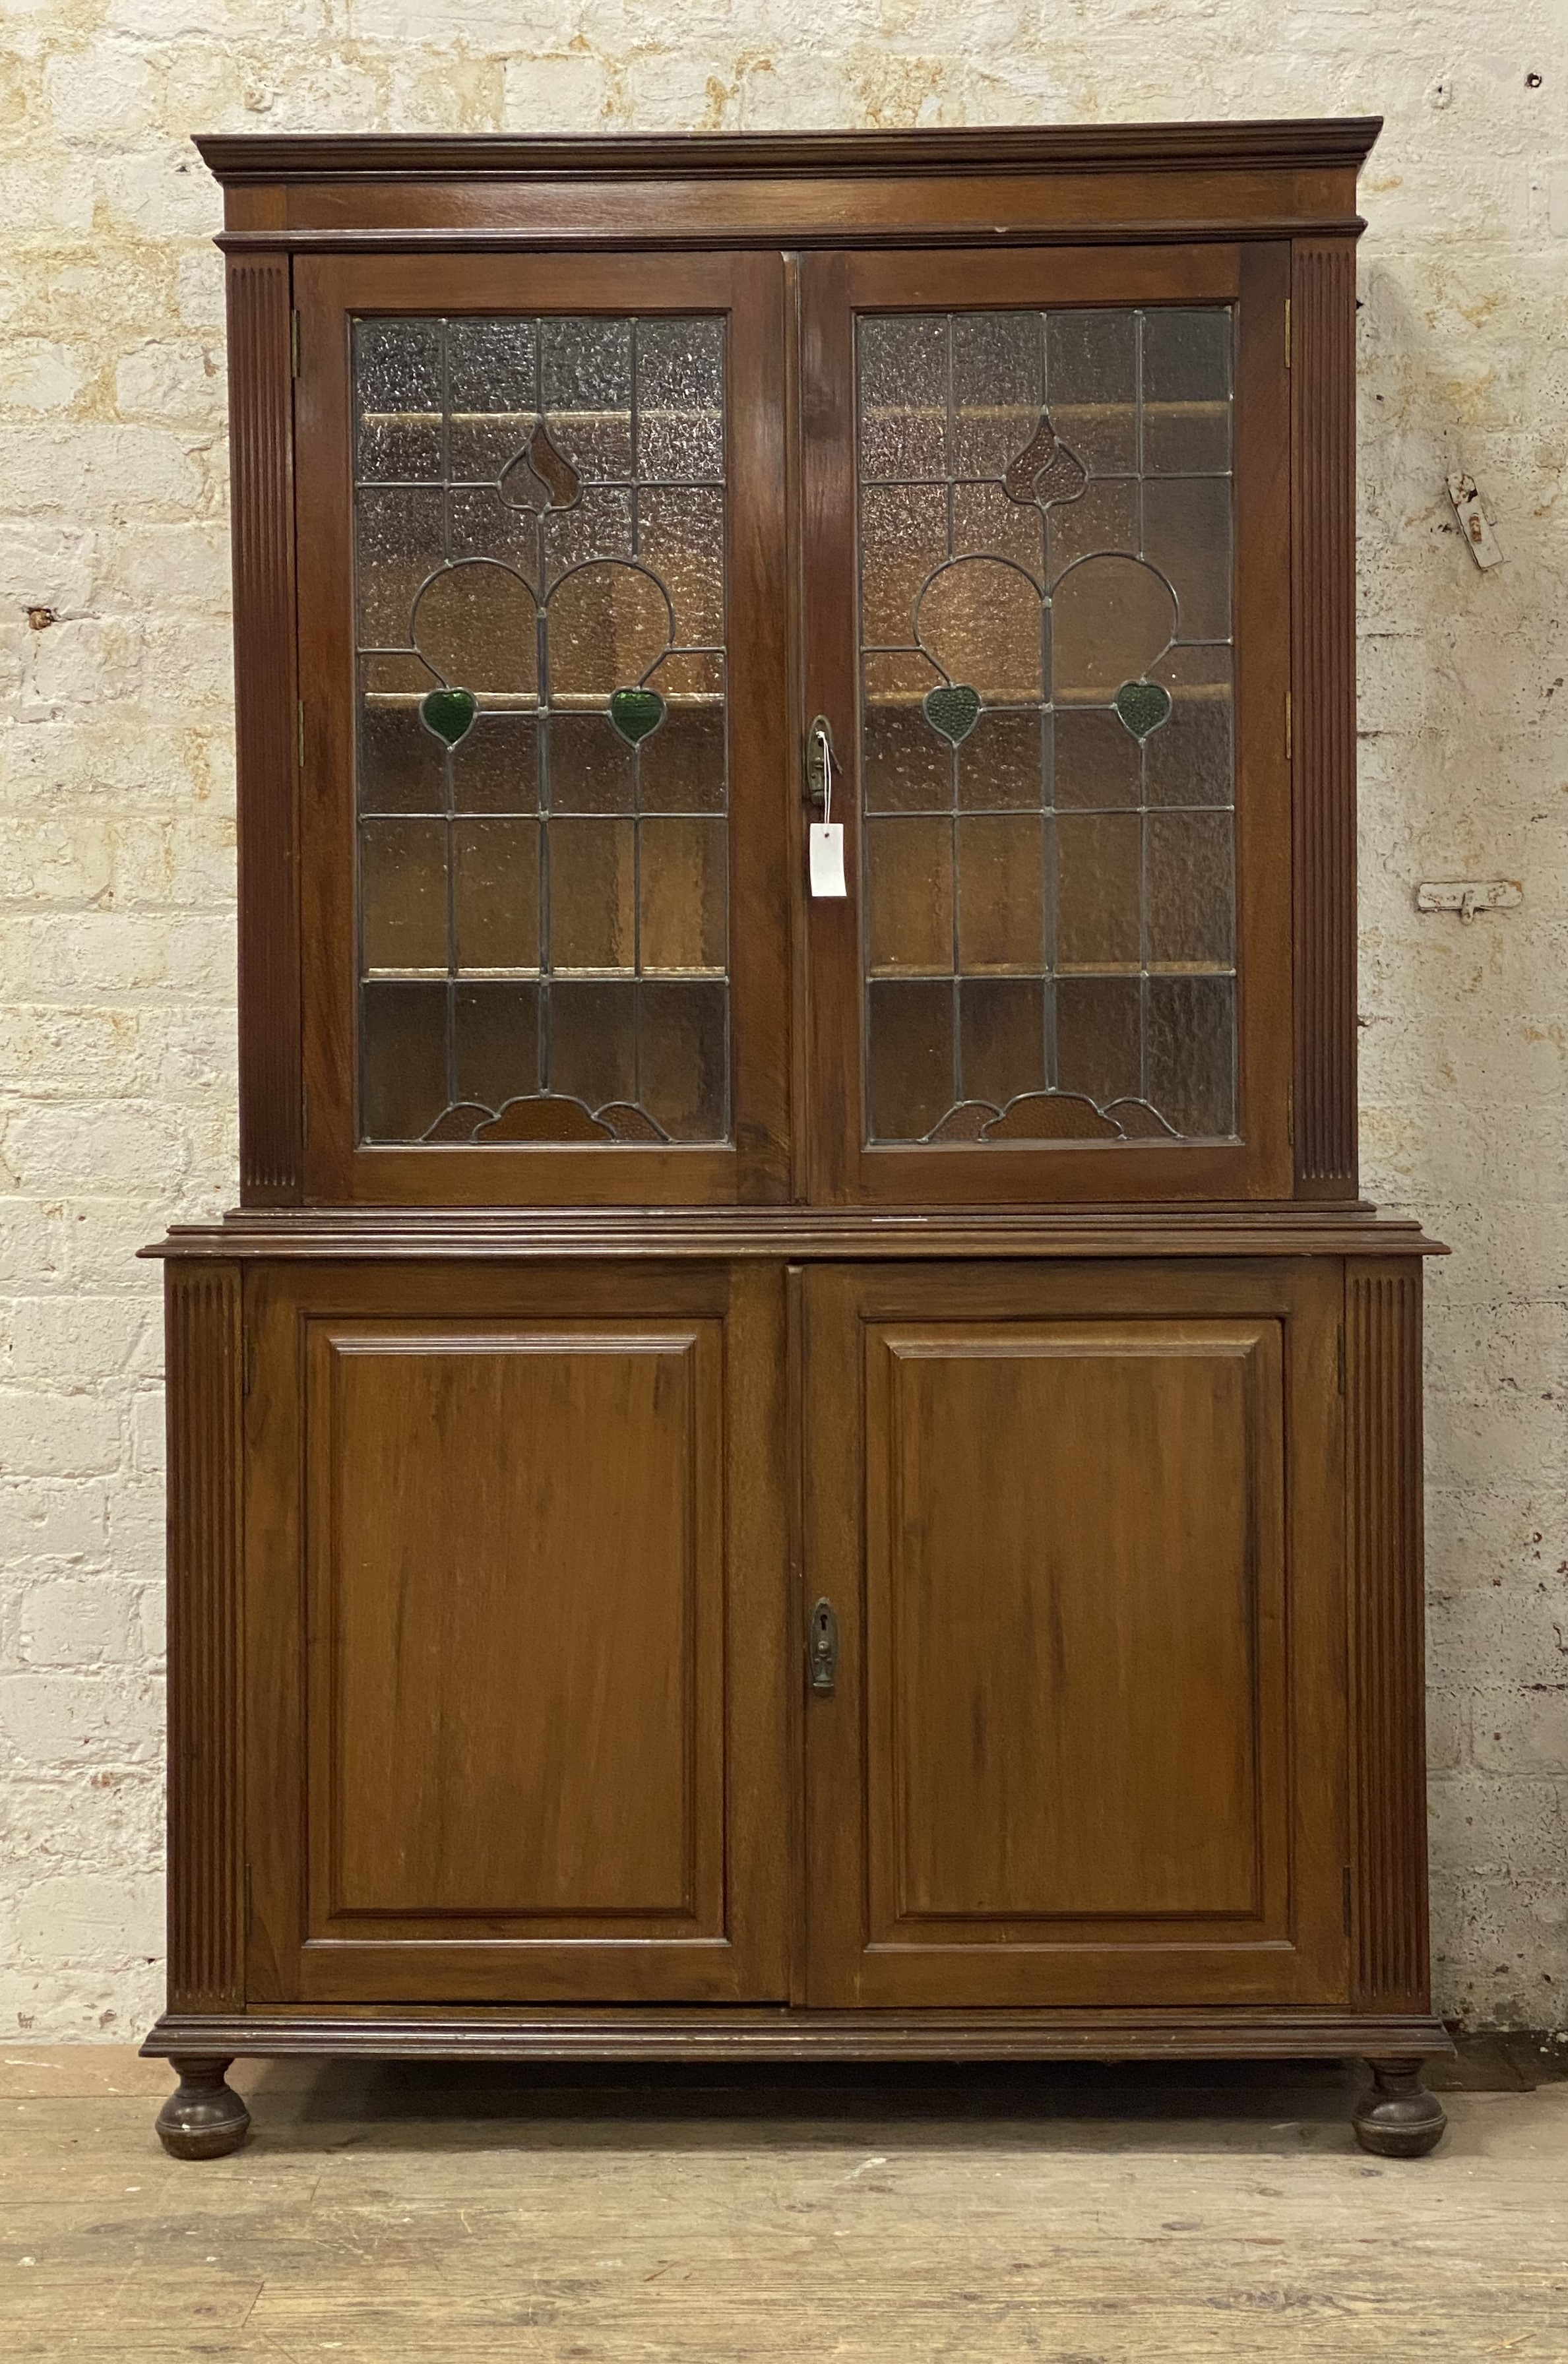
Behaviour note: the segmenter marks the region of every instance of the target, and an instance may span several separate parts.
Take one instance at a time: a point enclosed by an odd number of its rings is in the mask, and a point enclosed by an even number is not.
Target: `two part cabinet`
[[[1355,176],[1375,123],[598,141],[210,139],[201,148],[227,189],[241,820],[241,1208],[170,1236],[170,2009],[147,2042],[182,2072],[160,2128],[179,2156],[214,2156],[245,2133],[224,2068],[241,2052],[532,2057],[1363,2055],[1374,2070],[1356,2126],[1373,2148],[1429,2148],[1443,2123],[1418,2068],[1447,2042],[1427,1996],[1420,1582],[1419,1231],[1359,1200],[1354,1161],[1353,258]]]

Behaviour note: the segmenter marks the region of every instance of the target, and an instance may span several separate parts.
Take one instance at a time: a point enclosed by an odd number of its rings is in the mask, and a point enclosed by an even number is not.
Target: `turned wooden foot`
[[[181,2080],[158,2114],[157,2130],[166,2152],[182,2160],[209,2160],[235,2151],[243,2143],[251,2122],[244,2102],[224,2082],[230,2058],[207,2057],[175,2057],[170,2061]]]
[[[1439,2099],[1421,2083],[1424,2061],[1420,2057],[1369,2059],[1374,2082],[1360,2099],[1353,2116],[1354,2130],[1361,2146],[1370,2153],[1401,2159],[1423,2156],[1433,2149],[1445,2129],[1446,2116]]]

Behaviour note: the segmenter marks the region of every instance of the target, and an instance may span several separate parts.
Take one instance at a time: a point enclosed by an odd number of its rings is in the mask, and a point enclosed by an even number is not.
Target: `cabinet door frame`
[[[1347,1722],[1342,1512],[1343,1406],[1338,1377],[1343,1288],[1340,1267],[1329,1259],[1281,1259],[1220,1266],[1161,1264],[824,1266],[808,1275],[805,1295],[804,1600],[828,1597],[838,1617],[839,1672],[832,1696],[808,1695],[805,1711],[807,1992],[813,2006],[895,2008],[1342,2003],[1349,2000]],[[1253,1929],[1140,1921],[1051,1920],[1045,1930],[979,1943],[948,1924],[933,1924],[928,1939],[879,1939],[878,1847],[885,1857],[891,1765],[873,1775],[873,1671],[867,1663],[874,1486],[866,1463],[878,1392],[868,1357],[875,1330],[945,1323],[984,1328],[1108,1322],[1277,1326],[1282,1348],[1283,1594],[1275,1669],[1259,1669],[1259,1715],[1277,1706],[1282,1721],[1269,1735],[1268,1812],[1279,1854],[1265,1872],[1274,1890]]]
[[[782,1200],[789,1192],[790,959],[789,827],[794,795],[788,750],[783,264],[778,252],[662,254],[299,255],[293,265],[300,358],[295,390],[295,495],[299,553],[297,615],[302,773],[300,884],[306,1203],[486,1204],[695,1204]],[[363,1144],[358,1139],[354,664],[350,324],[356,314],[716,313],[728,317],[727,453],[731,1135],[729,1144]]]
[[[803,721],[824,714],[839,757],[839,809],[846,826],[847,898],[808,901],[806,1058],[810,1097],[807,1122],[812,1199],[832,1203],[1181,1202],[1289,1197],[1292,1186],[1291,786],[1286,735],[1291,659],[1291,416],[1285,324],[1291,262],[1287,242],[1257,242],[812,254],[801,260]],[[1236,633],[1237,1082],[1238,1138],[1232,1143],[867,1143],[862,893],[857,840],[860,817],[855,322],[859,312],[1208,303],[1237,304],[1235,610],[1247,625]]]
[[[246,1999],[252,2003],[784,2002],[789,1990],[791,1922],[788,1545],[785,1490],[783,1295],[779,1273],[767,1266],[532,1269],[465,1263],[442,1266],[258,1266],[246,1272],[244,1314],[253,1382],[245,1404],[244,1758],[247,1887]],[[643,1324],[668,1334],[706,1333],[701,1354],[714,1385],[698,1416],[722,1500],[722,1532],[697,1542],[719,1555],[722,1602],[704,1645],[722,1693],[705,1711],[719,1719],[722,1778],[690,1810],[717,1815],[720,1859],[702,1875],[706,1926],[663,1936],[630,1919],[626,1930],[487,1931],[467,1915],[442,1935],[418,1921],[399,1936],[375,1920],[362,1937],[326,1932],[322,1729],[319,1603],[321,1535],[310,1533],[310,1502],[331,1476],[306,1423],[311,1364],[332,1330],[356,1339],[472,1335],[512,1329],[611,1333]]]

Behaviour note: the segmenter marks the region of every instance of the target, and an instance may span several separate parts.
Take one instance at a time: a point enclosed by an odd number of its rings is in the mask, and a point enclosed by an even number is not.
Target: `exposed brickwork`
[[[753,0],[743,11],[708,0],[544,0],[526,13],[498,0],[230,0],[221,12],[183,0],[12,0],[0,91],[0,2035],[134,2032],[160,2002],[161,1446],[156,1275],[131,1254],[170,1219],[216,1210],[234,1191],[232,787],[218,195],[184,138],[189,128],[617,129],[1383,112],[1391,122],[1364,185],[1361,515],[1363,1173],[1368,1194],[1421,1213],[1458,1251],[1430,1279],[1428,1396],[1435,1926],[1439,2003],[1482,2021],[1554,2023],[1568,1974],[1568,1104],[1561,920],[1568,808],[1568,548],[1560,508],[1568,425],[1568,162],[1562,7],[1523,0],[1500,20],[1464,0],[1335,0],[1305,9],[1245,0],[1042,10],[1029,0]],[[1521,877],[1523,910],[1473,924],[1414,915],[1416,882],[1469,875]],[[1482,576],[1454,534],[1443,477],[1462,464],[1482,485],[1507,563]]]

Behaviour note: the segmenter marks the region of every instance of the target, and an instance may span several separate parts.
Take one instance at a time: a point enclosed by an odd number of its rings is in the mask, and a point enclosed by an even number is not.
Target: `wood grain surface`
[[[550,2364],[576,2355],[608,2364],[770,2364],[1093,2358],[1096,2364],[1247,2364],[1287,2355],[1326,2364],[1561,2358],[1568,2345],[1568,2084],[1527,2091],[1506,2063],[1487,2080],[1513,2090],[1448,2092],[1452,2131],[1430,2160],[1380,2166],[1354,2151],[1347,2122],[1350,2078],[1340,2066],[824,2071],[738,2076],[710,2068],[658,2074],[304,2063],[237,2065],[256,2131],[239,2155],[196,2169],[162,2157],[151,2122],[169,2073],[111,2047],[10,2048],[0,2055],[0,2347],[10,2364],[342,2358],[342,2364]]]

